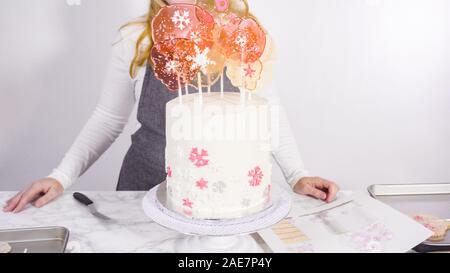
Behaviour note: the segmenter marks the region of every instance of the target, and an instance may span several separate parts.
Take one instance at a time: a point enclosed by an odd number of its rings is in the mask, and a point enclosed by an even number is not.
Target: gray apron
[[[166,103],[178,96],[178,92],[169,92],[166,86],[155,77],[153,67],[147,66],[138,108],[137,118],[142,126],[136,133],[132,135],[132,144],[124,159],[117,187],[117,191],[147,191],[166,180],[165,159],[165,153],[166,139],[165,135],[166,121]],[[228,78],[224,77],[224,89],[228,91],[239,92],[239,89],[233,86]],[[212,87],[212,91],[216,92],[220,91],[220,81],[217,81]],[[190,93],[199,92],[193,88],[190,88]]]

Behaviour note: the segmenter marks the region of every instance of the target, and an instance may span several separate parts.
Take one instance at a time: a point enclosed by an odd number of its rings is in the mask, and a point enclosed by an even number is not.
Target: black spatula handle
[[[85,195],[81,193],[77,192],[76,191],[73,195],[74,198],[81,203],[87,206],[93,204],[93,201],[91,200]]]

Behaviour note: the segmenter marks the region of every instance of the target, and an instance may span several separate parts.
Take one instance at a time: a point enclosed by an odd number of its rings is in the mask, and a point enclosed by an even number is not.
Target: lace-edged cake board
[[[213,220],[201,220],[191,219],[169,209],[166,200],[166,181],[158,186],[149,191],[143,200],[143,209],[146,215],[160,225],[189,236],[176,242],[176,251],[181,252],[259,252],[262,251],[248,234],[254,233],[258,231],[272,226],[276,224],[287,216],[291,208],[291,195],[280,188],[274,185],[272,199],[272,203],[264,210],[259,213],[246,217],[235,219]]]

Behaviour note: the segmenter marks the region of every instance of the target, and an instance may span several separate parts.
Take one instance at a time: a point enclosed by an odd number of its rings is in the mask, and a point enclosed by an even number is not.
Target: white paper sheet
[[[295,197],[293,208],[288,218],[276,225],[259,233],[273,251],[283,253],[290,252],[294,253],[317,252],[321,253],[328,252],[407,252],[431,236],[432,232],[405,215],[378,201],[364,194],[344,192],[338,196],[336,201],[330,204],[326,204],[308,197]]]
[[[309,215],[313,214],[336,207],[340,206],[353,200],[353,196],[352,192],[348,191],[342,191],[337,194],[336,200],[331,203],[327,203],[323,201],[307,196],[292,193],[292,208],[290,212],[288,217],[297,217]]]

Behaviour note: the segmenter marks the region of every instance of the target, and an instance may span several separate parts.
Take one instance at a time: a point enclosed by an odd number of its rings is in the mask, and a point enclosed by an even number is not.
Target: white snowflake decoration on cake
[[[194,177],[189,169],[178,169],[175,171],[176,177],[182,178],[185,182],[186,181],[192,182],[190,181],[195,181],[196,178]]]
[[[219,182],[215,182],[212,187],[213,192],[218,193],[222,193],[220,194],[224,193],[226,186],[226,184],[224,182],[220,181]]]
[[[244,207],[250,207],[251,201],[248,199],[244,199],[241,201],[241,205]]]

